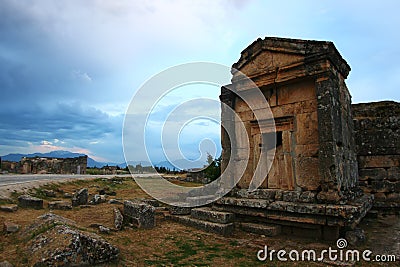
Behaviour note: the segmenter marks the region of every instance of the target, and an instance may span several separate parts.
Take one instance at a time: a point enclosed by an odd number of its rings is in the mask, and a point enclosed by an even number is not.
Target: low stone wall
[[[359,183],[364,192],[375,195],[374,209],[383,210],[400,210],[400,108],[400,103],[389,101],[382,102],[356,104],[352,105],[353,111],[356,147],[358,157],[359,179]]]

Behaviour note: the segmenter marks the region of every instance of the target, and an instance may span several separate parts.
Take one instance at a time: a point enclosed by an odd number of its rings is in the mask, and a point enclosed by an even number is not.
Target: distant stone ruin
[[[81,157],[69,158],[60,158],[38,157],[25,157],[21,158],[20,162],[2,161],[1,164],[1,169],[8,172],[12,173],[29,174],[86,174],[87,162],[87,156],[79,156]]]

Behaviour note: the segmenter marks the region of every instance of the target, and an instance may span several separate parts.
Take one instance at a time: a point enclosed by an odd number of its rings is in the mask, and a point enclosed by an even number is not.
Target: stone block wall
[[[359,183],[364,192],[375,195],[374,208],[379,209],[400,209],[400,103],[389,101],[383,101],[382,102],[355,104],[352,107],[353,111],[355,132],[356,148],[358,158],[359,178]]]

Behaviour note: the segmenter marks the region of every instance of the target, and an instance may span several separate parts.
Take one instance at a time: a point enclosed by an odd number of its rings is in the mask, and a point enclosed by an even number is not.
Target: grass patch
[[[24,194],[24,192],[14,191],[10,193],[10,195],[12,199],[16,199],[20,196]]]
[[[28,194],[34,197],[41,198],[39,199],[44,199],[48,200],[50,198],[48,197],[47,197],[44,191],[44,190],[48,190],[46,189],[41,187],[39,188],[30,189],[28,192]]]
[[[236,250],[230,250],[228,247],[221,244],[207,244],[202,240],[191,240],[179,239],[174,241],[175,249],[168,252],[163,255],[159,255],[153,254],[155,259],[151,259],[145,260],[145,264],[155,266],[210,266],[215,259],[244,259],[246,255],[241,252]],[[173,238],[169,237],[166,239],[173,240]]]
[[[29,259],[26,254],[24,250],[18,245],[16,247],[16,251],[18,258],[23,265],[24,263],[24,266],[27,266],[29,262]]]
[[[1,200],[0,201],[0,205],[4,205],[13,204],[9,202],[11,201]]]
[[[58,223],[51,223],[49,224],[42,225],[39,229],[37,229],[30,234],[32,235],[30,235],[28,240],[25,241],[31,240],[37,236],[53,228],[58,225],[61,225]]]
[[[121,237],[121,238],[117,240],[117,242],[125,246],[129,245],[133,243],[131,239],[128,237],[125,236]]]

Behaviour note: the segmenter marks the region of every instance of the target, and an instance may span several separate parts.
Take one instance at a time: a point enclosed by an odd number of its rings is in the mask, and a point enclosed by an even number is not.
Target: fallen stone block
[[[72,206],[86,205],[88,201],[88,189],[86,188],[82,188],[84,189],[81,189],[76,193],[73,195],[72,200]]]
[[[21,207],[25,208],[29,208],[42,209],[43,207],[43,200],[38,198],[27,195],[22,195],[18,197],[18,205]]]
[[[134,202],[130,201],[126,201],[124,202],[124,206],[123,213],[125,218],[127,219],[129,223],[133,223],[135,225],[139,228],[153,228],[155,225],[155,210],[153,206],[143,203]]]
[[[14,233],[18,231],[20,227],[19,225],[12,222],[6,221],[5,221],[3,225],[3,231],[6,233]]]
[[[72,204],[66,201],[53,201],[48,203],[48,207],[49,209],[64,210],[68,210],[72,209]]]
[[[105,203],[106,201],[106,196],[104,195],[95,194],[89,202],[89,204],[96,205],[101,203]]]
[[[124,218],[121,212],[118,208],[115,208],[113,209],[114,213],[114,225],[117,230],[121,230],[123,226],[123,222]]]
[[[66,198],[72,198],[73,196],[73,194],[67,192],[63,194],[63,197]]]
[[[123,204],[123,202],[119,201],[121,200],[115,199],[111,199],[107,202],[110,204]]]
[[[101,225],[99,227],[99,232],[102,233],[109,234],[111,230],[107,227],[105,227]]]
[[[18,210],[18,205],[12,204],[14,205],[4,205],[0,206],[0,210],[2,211],[9,212],[14,212]]]

